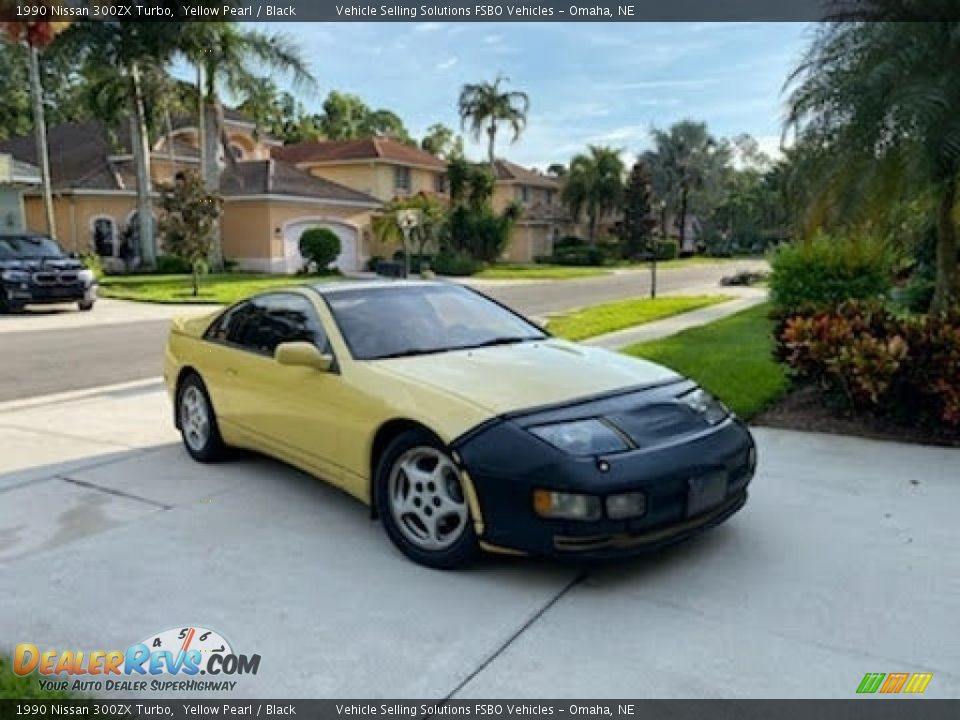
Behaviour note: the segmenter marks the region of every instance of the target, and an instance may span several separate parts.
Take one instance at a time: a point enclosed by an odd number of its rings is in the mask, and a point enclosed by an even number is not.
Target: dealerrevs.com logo
[[[217,632],[203,627],[189,626],[169,629],[152,635],[124,650],[71,650],[41,649],[33,643],[22,643],[15,647],[13,670],[17,675],[40,674],[40,685],[45,689],[79,691],[232,691],[238,683],[223,676],[254,675],[259,671],[260,654],[236,654],[229,643]]]

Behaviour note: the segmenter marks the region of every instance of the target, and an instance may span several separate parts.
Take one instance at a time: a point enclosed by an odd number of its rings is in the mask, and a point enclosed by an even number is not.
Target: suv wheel
[[[92,310],[94,306],[95,301],[91,300],[86,301],[82,300],[78,302],[78,306],[79,310],[84,312]]]

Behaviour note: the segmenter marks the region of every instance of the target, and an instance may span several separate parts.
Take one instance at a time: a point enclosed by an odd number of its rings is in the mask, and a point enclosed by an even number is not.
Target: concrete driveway
[[[188,460],[170,424],[168,402],[155,381],[74,396],[0,404],[0,653],[23,641],[58,649],[121,649],[163,629],[197,624],[217,630],[241,653],[262,655],[259,674],[237,678],[236,697],[823,697],[850,698],[865,672],[934,672],[926,696],[960,697],[960,649],[955,614],[960,602],[959,451],[758,428],[761,465],[747,508],[727,524],[688,544],[649,558],[585,569],[537,560],[489,557],[467,572],[441,573],[414,566],[395,551],[362,506],[310,477],[263,458],[249,456],[209,467]]]

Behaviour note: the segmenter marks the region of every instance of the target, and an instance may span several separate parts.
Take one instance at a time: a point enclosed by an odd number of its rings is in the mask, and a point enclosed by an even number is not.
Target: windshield
[[[67,256],[57,242],[48,237],[36,236],[14,236],[12,237],[0,237],[0,260],[27,260],[47,258],[62,258]]]
[[[367,360],[435,353],[544,339],[546,335],[534,325],[481,295],[455,285],[399,285],[395,287],[362,288],[330,292],[325,297],[354,359]]]

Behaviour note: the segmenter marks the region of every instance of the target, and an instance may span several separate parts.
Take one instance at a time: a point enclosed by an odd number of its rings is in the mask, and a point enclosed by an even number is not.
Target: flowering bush
[[[780,340],[781,355],[797,377],[815,382],[850,408],[897,416],[904,420],[936,421],[960,426],[960,315],[935,318],[897,318],[878,305],[849,301],[835,310],[793,315],[785,320]]]

